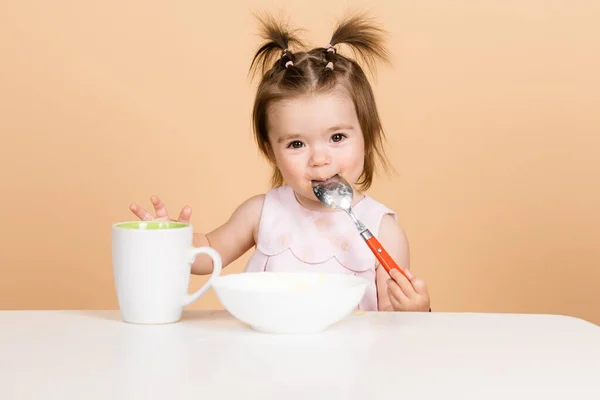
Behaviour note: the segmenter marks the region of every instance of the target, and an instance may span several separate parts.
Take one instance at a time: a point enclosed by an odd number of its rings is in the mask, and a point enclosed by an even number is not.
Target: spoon
[[[352,211],[353,190],[349,183],[338,174],[326,180],[317,182],[313,181],[312,185],[313,191],[317,198],[326,206],[333,209],[342,209],[349,215],[355,224],[361,236],[381,264],[389,274],[392,269],[397,269],[410,281],[407,275],[396,263],[366,226],[360,221],[357,218]]]

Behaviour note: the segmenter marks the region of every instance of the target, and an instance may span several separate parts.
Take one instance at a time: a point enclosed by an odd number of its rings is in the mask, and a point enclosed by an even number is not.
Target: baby
[[[194,246],[210,246],[220,253],[225,267],[254,247],[253,253],[244,272],[281,271],[315,271],[363,276],[371,282],[358,308],[365,311],[430,311],[430,299],[425,282],[409,272],[409,251],[406,237],[393,211],[364,193],[371,186],[378,161],[386,165],[382,128],[372,89],[361,66],[353,59],[338,53],[339,44],[349,45],[370,65],[378,58],[386,60],[387,54],[382,42],[382,31],[358,14],[339,23],[327,45],[302,51],[293,50],[293,46],[303,48],[302,42],[286,27],[269,17],[261,19],[266,41],[252,59],[251,70],[262,72],[253,107],[253,125],[258,148],[272,165],[271,189],[267,193],[254,196],[241,203],[227,221],[211,232],[194,234]],[[338,173],[354,187],[355,193],[352,208],[357,217],[377,238],[410,279],[395,270],[390,275],[382,268],[345,211],[328,209],[317,199],[312,190],[313,182],[325,180]],[[136,203],[129,207],[142,220],[171,220],[166,207],[157,196],[151,196],[156,215],[152,215]],[[210,274],[213,270],[209,257],[198,257],[192,267],[192,274]],[[192,211],[191,207],[184,207],[176,221],[189,223]]]

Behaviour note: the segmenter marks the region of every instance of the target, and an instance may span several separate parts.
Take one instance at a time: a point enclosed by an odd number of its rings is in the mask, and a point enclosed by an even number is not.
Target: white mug
[[[112,262],[116,290],[120,311],[125,322],[144,324],[165,324],[180,321],[184,307],[193,303],[206,293],[211,286],[213,279],[220,275],[222,267],[222,261],[218,252],[211,247],[193,247],[193,227],[189,224],[177,222],[155,221],[133,221],[116,223],[112,227]],[[209,279],[202,287],[192,294],[188,294],[188,289],[191,267],[197,255],[204,253],[212,257],[214,269]]]

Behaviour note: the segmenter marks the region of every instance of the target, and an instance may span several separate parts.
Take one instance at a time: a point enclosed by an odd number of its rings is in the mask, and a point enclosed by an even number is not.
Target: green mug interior
[[[184,228],[189,226],[188,224],[179,222],[169,221],[135,221],[131,222],[127,222],[117,223],[114,227],[120,228],[142,230],[162,230]]]

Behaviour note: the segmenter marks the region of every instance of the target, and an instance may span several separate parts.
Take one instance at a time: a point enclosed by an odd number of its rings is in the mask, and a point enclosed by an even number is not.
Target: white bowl
[[[351,275],[327,273],[297,272],[250,272],[246,273],[224,275],[214,278],[212,285],[218,298],[228,312],[241,321],[262,332],[292,334],[321,332],[353,312],[363,297],[368,283],[366,279]]]

